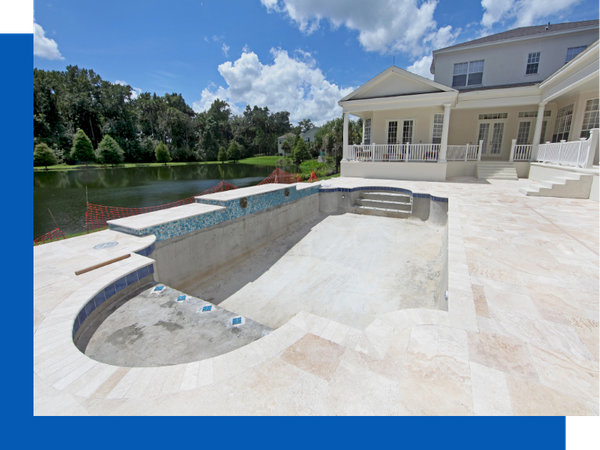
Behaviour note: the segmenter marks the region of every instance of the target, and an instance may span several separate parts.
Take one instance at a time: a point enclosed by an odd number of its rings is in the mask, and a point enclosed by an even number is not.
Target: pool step
[[[386,192],[371,191],[367,192],[361,192],[360,198],[356,199],[353,207],[355,213],[360,214],[373,215],[400,218],[408,218],[412,213],[412,197],[408,194]]]

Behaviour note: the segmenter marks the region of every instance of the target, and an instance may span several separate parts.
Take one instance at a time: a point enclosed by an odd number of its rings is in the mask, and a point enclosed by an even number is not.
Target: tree
[[[294,161],[298,165],[307,160],[311,160],[311,156],[306,143],[304,139],[300,138],[297,142],[293,152],[292,157]]]
[[[121,164],[124,160],[124,152],[117,142],[110,136],[106,135],[101,142],[98,147],[96,154],[98,161],[104,164],[110,164],[113,166],[116,164]]]
[[[45,166],[46,170],[48,170],[48,165],[53,165],[57,164],[57,159],[55,153],[46,144],[42,143],[35,146],[33,157],[34,161],[34,166]]]
[[[71,152],[71,158],[76,161],[81,161],[86,163],[95,161],[95,155],[91,140],[88,137],[82,129],[79,129],[75,135]]]
[[[284,135],[284,140],[281,146],[282,149],[286,155],[290,156],[293,148],[294,148],[296,140],[296,135],[292,133],[288,133]]]
[[[299,121],[300,133],[305,133],[314,127],[310,119],[306,119]]]
[[[236,141],[232,141],[231,145],[230,146],[227,151],[227,157],[229,160],[233,160],[234,162],[238,161],[241,157],[241,150],[239,146]]]
[[[218,161],[221,161],[219,162],[223,163],[228,160],[228,155],[226,150],[224,147],[220,147],[218,154]]]
[[[164,143],[159,143],[156,147],[155,149],[155,153],[156,159],[158,163],[164,162],[166,167],[168,162],[172,161],[171,160],[171,156],[169,152],[168,148]]]

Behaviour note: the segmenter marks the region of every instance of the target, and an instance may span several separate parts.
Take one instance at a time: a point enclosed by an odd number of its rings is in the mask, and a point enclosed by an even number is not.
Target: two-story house
[[[599,80],[599,20],[518,28],[434,51],[431,72],[435,76],[433,81],[392,66],[339,101],[345,113],[343,175],[382,178],[441,181],[454,176],[477,175],[479,166],[492,163],[502,167],[513,167],[514,176],[528,176],[530,163],[537,160],[541,142],[579,141],[590,136],[590,129],[598,128]],[[363,118],[363,145],[347,146],[347,123],[349,114]],[[599,161],[592,148],[583,157],[579,148],[579,159],[591,154],[585,162],[588,166]]]
[[[310,145],[315,140],[315,135],[320,129],[320,127],[313,127],[305,132],[299,135],[304,139],[306,143]],[[285,153],[281,146],[285,140],[286,136],[285,135],[278,138],[278,155],[285,155]]]

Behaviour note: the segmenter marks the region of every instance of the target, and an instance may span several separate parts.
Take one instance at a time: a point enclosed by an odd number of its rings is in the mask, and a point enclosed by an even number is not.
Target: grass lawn
[[[281,156],[276,155],[274,156],[265,156],[248,158],[238,161],[239,163],[244,164],[258,165],[269,166],[277,167],[277,161],[278,161],[284,158]]]
[[[88,166],[82,165],[73,165],[61,164],[59,165],[48,166],[48,171],[66,171],[92,169],[107,169],[114,168],[110,165],[94,164],[89,164]],[[147,167],[164,167],[165,163],[126,163],[113,167],[116,168],[124,168]],[[167,163],[167,166],[201,165],[206,164],[222,164],[218,161],[210,161],[206,162],[173,162]],[[34,167],[34,172],[44,172],[46,171],[45,167]]]

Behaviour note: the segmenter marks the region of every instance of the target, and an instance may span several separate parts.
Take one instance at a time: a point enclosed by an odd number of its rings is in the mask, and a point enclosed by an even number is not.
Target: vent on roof
[[[550,24],[550,22],[548,22],[548,24],[545,29],[546,31],[549,30]]]

